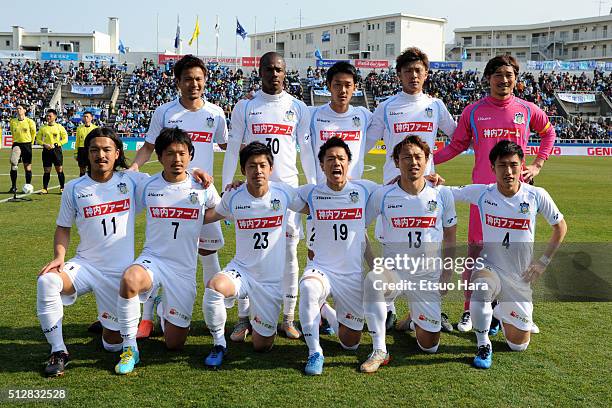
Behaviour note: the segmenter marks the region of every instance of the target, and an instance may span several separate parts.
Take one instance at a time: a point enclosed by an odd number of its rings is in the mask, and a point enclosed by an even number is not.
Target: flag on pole
[[[215,30],[215,35],[218,39],[219,35],[220,28],[219,24],[218,19],[217,17],[217,21],[214,28]]]
[[[174,47],[177,51],[180,47],[180,40],[181,42],[180,35],[180,24],[179,17],[177,14],[177,25],[176,34],[174,42]]]
[[[318,60],[323,60],[323,58],[320,50],[317,48],[314,53],[315,58]]]
[[[123,40],[119,40],[118,50],[120,54],[126,54],[126,49],[122,41]]]
[[[245,39],[248,33],[246,31],[241,25],[237,19],[236,35],[241,36],[243,40]]]
[[[199,17],[197,17],[195,27],[191,38],[189,42],[190,47],[195,39],[196,40],[199,36],[200,32]]]

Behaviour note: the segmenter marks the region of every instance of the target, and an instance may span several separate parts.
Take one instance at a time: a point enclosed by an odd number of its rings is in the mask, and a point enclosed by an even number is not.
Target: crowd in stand
[[[17,103],[26,104],[30,110],[36,112],[35,119],[39,127],[43,122],[45,108],[56,86],[62,77],[64,83],[119,85],[125,75],[131,75],[125,97],[114,112],[110,112],[107,101],[88,107],[81,106],[78,101],[63,105],[59,112],[58,122],[64,125],[69,133],[75,130],[81,113],[89,108],[96,111],[96,122],[101,124],[113,122],[118,132],[126,135],[141,136],[146,132],[152,113],[156,107],[175,98],[177,93],[172,72],[172,63],[158,66],[151,60],[146,60],[130,74],[126,74],[126,66],[94,63],[71,63],[63,68],[59,62],[21,61],[0,61],[0,124],[3,129],[7,128]],[[554,93],[559,91],[570,92],[599,92],[612,97],[612,75],[596,72],[591,76],[566,72],[538,73],[521,73],[517,81],[515,92],[518,97],[536,103],[551,117],[559,138],[564,139],[596,140],[609,139],[612,134],[612,124],[608,118],[591,121],[577,117],[567,120],[560,116]],[[458,116],[466,106],[487,94],[486,84],[479,73],[474,71],[431,71],[425,86],[425,92],[442,100],[453,115]],[[256,69],[245,75],[241,69],[235,71],[229,67],[210,64],[205,93],[207,100],[222,107],[229,121],[234,106],[247,93],[259,90],[262,83]],[[372,70],[363,80],[359,71],[358,87],[370,90],[374,97],[374,106],[402,89],[394,69],[379,70]],[[286,91],[302,100],[304,91],[298,71],[287,71]],[[324,89],[326,69],[309,67],[306,72],[307,85],[315,89]]]

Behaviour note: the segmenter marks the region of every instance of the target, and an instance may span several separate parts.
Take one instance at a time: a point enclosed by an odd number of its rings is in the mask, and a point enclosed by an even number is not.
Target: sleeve
[[[306,206],[306,202],[302,200],[302,199],[298,191],[299,190],[288,185],[283,186],[283,187],[287,193],[290,201],[288,204],[288,208],[293,211],[299,212]]]
[[[74,183],[68,183],[62,195],[60,207],[56,223],[57,226],[71,228],[76,217],[76,209],[74,206]]]
[[[161,112],[161,106],[155,109],[153,114],[145,137],[145,141],[152,144],[155,144],[155,141],[161,131],[163,127],[163,115]]]
[[[453,197],[454,201],[458,201],[467,202],[472,204],[477,205],[479,199],[482,194],[486,189],[489,185],[481,184],[473,184],[471,185],[455,187],[448,187]]]
[[[144,195],[146,187],[148,183],[145,179],[136,180],[136,189],[134,195],[134,200],[136,208],[136,213],[141,212],[146,206],[146,200]],[[128,177],[132,177],[132,174],[129,174]],[[140,174],[139,172],[135,174]]]
[[[473,136],[470,124],[469,113],[469,106],[462,113],[458,124],[452,135],[450,143],[442,149],[434,154],[434,164],[441,164],[455,157],[464,151],[468,149]]]
[[[43,139],[44,127],[41,127],[38,131],[35,139],[38,144],[42,146],[43,144]]]
[[[234,218],[229,205],[231,198],[236,194],[236,190],[224,195],[216,206],[215,209],[216,212],[224,217],[228,220],[233,220]]]
[[[16,133],[16,128],[14,119],[11,119],[9,123],[9,130],[12,135],[15,135]]]
[[[547,160],[552,151],[556,137],[556,133],[554,128],[551,124],[548,117],[544,111],[533,104],[533,114],[530,121],[530,129],[538,134],[541,138],[540,147],[537,157],[544,160]]]
[[[538,211],[546,220],[550,225],[555,225],[565,218],[564,217],[547,191],[542,188],[537,188]]]
[[[228,140],[228,132],[226,118],[224,113],[221,109],[219,112],[219,118],[220,122],[216,129],[214,139],[217,144],[226,144]]]
[[[29,129],[32,140],[32,144],[34,144],[36,139],[36,125],[34,121],[30,119],[29,122]]]
[[[308,205],[308,197],[310,193],[315,186],[314,184],[305,184],[307,185],[300,186],[297,190],[297,195],[299,199],[302,204],[300,210],[304,208],[304,206]]]
[[[302,167],[307,183],[316,183],[316,165],[312,145],[310,141],[310,113],[305,104],[300,103],[300,116],[296,131],[296,136],[298,144],[300,148],[300,159]]]
[[[383,138],[385,130],[384,117],[384,112],[383,103],[376,108],[374,112],[371,116],[371,120],[368,127],[366,131],[366,153],[374,147],[377,141]]]
[[[439,128],[443,133],[449,137],[452,137],[457,127],[457,125],[454,119],[443,102],[438,99],[437,103],[439,107],[439,119],[438,117]]]
[[[453,226],[457,224],[457,216],[455,207],[455,203],[454,199],[453,194],[448,187],[440,186],[440,191],[443,207],[443,215],[442,213],[443,221],[443,227],[448,228]]]
[[[218,193],[214,185],[212,184],[205,190],[206,192],[206,201],[204,204],[204,209],[213,208],[214,208],[221,202],[221,198]]]
[[[246,128],[246,126],[244,114],[246,101],[242,100],[235,105],[231,117],[231,128],[228,135],[228,145],[224,157],[222,175],[222,191],[233,179],[238,161],[240,148],[244,140],[244,135]]]
[[[59,145],[61,146],[67,143],[68,141],[68,137],[66,129],[62,126],[60,124],[60,136]]]
[[[366,225],[370,225],[374,219],[376,219],[381,213],[381,208],[383,196],[386,189],[384,188],[379,188],[371,195],[367,203],[366,210]]]

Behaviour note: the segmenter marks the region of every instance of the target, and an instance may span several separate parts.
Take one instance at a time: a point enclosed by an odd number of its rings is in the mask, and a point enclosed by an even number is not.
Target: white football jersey
[[[393,257],[397,255],[412,254],[416,256],[420,254],[433,257],[440,257],[441,244],[443,240],[443,228],[451,227],[457,223],[457,218],[453,196],[449,188],[444,186],[432,187],[428,183],[418,195],[409,194],[400,187],[398,182],[376,190],[368,203],[366,214],[366,219],[368,224],[381,215],[384,240],[383,245],[385,257]]]
[[[185,109],[178,98],[156,108],[150,122],[145,141],[154,144],[157,137],[164,127],[178,127],[190,135],[194,148],[194,156],[189,168],[199,168],[213,176],[214,153],[213,148],[213,141],[220,144],[227,144],[227,125],[225,115],[222,109],[218,106],[206,101],[201,109],[194,111]]]
[[[110,276],[120,278],[123,272],[134,260],[134,224],[137,207],[135,201],[135,197],[137,185],[142,179],[148,178],[148,174],[125,171],[115,173],[111,179],[104,183],[97,182],[86,175],[68,182],[62,195],[60,209],[56,224],[62,227],[71,227],[75,222],[79,233],[80,241],[76,251],[76,257],[84,260],[97,269]]]
[[[309,141],[309,134],[310,114],[305,104],[284,91],[277,95],[267,94],[259,90],[251,100],[242,100],[237,103],[232,113],[231,126],[228,143],[228,151],[225,156],[223,170],[223,186],[229,184],[233,179],[238,159],[237,154],[241,144],[248,144],[254,141],[258,141],[267,145],[274,155],[274,167],[270,180],[284,182],[294,187],[298,187],[297,144],[300,148],[300,156],[305,174],[308,180],[314,180],[315,176],[314,163],[312,156],[312,147]]]
[[[343,275],[356,274],[362,274],[362,261],[365,245],[366,220],[365,215],[367,202],[373,191],[379,187],[376,183],[366,180],[350,180],[341,191],[334,191],[324,183],[316,185],[307,185],[300,187],[299,192],[300,198],[309,206],[311,221],[315,231],[310,238],[313,244],[311,248],[315,254],[313,260],[309,261],[309,267]]]
[[[190,175],[182,182],[173,183],[167,182],[159,172],[146,182],[139,185],[137,191],[137,198],[140,206],[145,207],[147,221],[145,242],[142,254],[147,254],[158,258],[179,275],[189,277],[195,277],[197,262],[197,246],[206,208],[213,208],[221,200],[213,184],[205,189]]]
[[[431,153],[425,174],[430,174],[434,172],[433,155],[438,129],[451,138],[456,127],[456,123],[441,100],[422,93],[415,95],[409,95],[404,92],[400,92],[380,104],[374,112],[371,125],[367,132],[373,137],[382,138],[386,147],[386,160],[383,170],[383,177],[386,184],[401,173],[395,166],[392,155],[394,147],[408,135],[417,135],[431,147]]]
[[[236,255],[224,269],[236,268],[247,273],[258,282],[266,284],[280,284],[285,267],[287,210],[299,211],[304,208],[304,204],[297,195],[297,190],[284,183],[270,182],[268,193],[260,198],[253,197],[248,191],[246,183],[235,190],[226,191],[220,203],[216,207],[216,212],[229,220],[233,220],[235,225],[236,243]]]
[[[321,147],[330,137],[338,137],[345,141],[349,147],[353,158],[349,164],[348,175],[352,180],[358,180],[362,178],[364,167],[364,157],[367,152],[366,144],[367,130],[371,122],[372,113],[364,107],[357,107],[349,106],[348,112],[342,113],[338,113],[333,110],[329,103],[318,107],[310,107],[311,114],[310,135],[316,164],[317,184],[326,182],[326,177],[321,168],[318,156]],[[377,142],[375,137],[371,144],[372,146]]]
[[[537,213],[541,214],[550,225],[556,225],[562,220],[563,216],[550,196],[543,188],[535,187],[522,182],[519,191],[512,197],[506,197],[499,192],[496,184],[477,184],[460,187],[452,187],[451,190],[456,201],[465,201],[478,206],[480,214],[483,233],[483,249],[480,256],[485,258],[486,262],[499,270],[506,272],[511,278],[519,280],[530,264],[532,259]]]

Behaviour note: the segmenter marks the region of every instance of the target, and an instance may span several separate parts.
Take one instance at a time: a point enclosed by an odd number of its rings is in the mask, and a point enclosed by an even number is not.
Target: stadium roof
[[[314,29],[328,26],[333,25],[347,24],[354,23],[366,20],[374,20],[387,18],[394,17],[404,17],[442,23],[446,23],[448,21],[444,18],[438,18],[421,16],[403,13],[395,13],[393,14],[383,15],[360,18],[327,23],[307,26],[281,29],[275,31],[259,32],[255,34],[249,34],[248,37],[253,37],[263,35],[269,35],[271,34],[289,31],[304,30]]]

